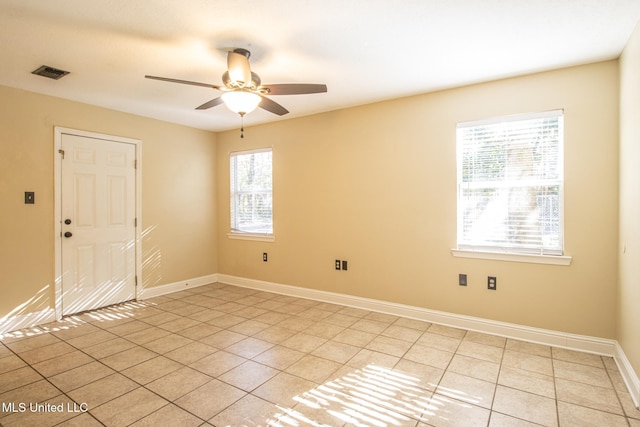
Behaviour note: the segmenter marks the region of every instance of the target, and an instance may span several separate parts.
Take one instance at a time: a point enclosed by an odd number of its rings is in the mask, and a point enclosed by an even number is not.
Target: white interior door
[[[61,141],[62,154],[60,187],[61,249],[61,303],[63,315],[89,310],[133,299],[135,295],[135,256],[136,252],[135,225],[135,178],[136,147],[132,144],[69,134],[62,134]]]

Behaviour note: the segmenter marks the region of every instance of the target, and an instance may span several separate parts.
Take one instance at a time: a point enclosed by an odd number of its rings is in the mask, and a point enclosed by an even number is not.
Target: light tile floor
[[[61,322],[7,334],[0,341],[0,425],[5,426],[163,426],[253,426],[262,425],[287,426],[325,425],[330,426],[640,426],[640,417],[611,358],[539,345],[353,308],[219,284],[212,284],[141,302],[128,303],[70,317]]]

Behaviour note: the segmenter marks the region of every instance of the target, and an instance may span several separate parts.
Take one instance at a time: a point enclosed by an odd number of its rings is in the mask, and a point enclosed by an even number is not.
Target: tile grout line
[[[79,403],[65,392],[53,383],[32,365],[22,358],[19,354],[15,352],[10,348],[5,345],[5,347],[26,364],[26,366],[33,370],[35,372],[45,381],[61,393],[57,396],[53,396],[55,397],[64,396],[74,403]],[[82,414],[78,414],[78,415],[71,417],[67,420],[61,422],[65,422],[75,418]],[[69,345],[65,340],[60,338],[56,336],[56,338]],[[93,419],[99,422],[104,425],[91,414],[89,414]],[[33,384],[38,381],[33,382],[26,385]],[[24,384],[17,388],[23,387],[26,384]],[[3,425],[0,423],[0,427]],[[50,360],[49,358],[45,360]]]
[[[498,388],[501,373],[507,346],[508,339],[504,339],[504,344],[502,348],[502,354],[500,360],[498,371],[498,376],[497,374],[494,390],[492,396],[491,406],[489,410],[490,410],[489,417],[487,421],[487,427],[491,424],[491,420],[494,413],[499,413],[493,409]]]
[[[152,393],[162,399],[166,401],[167,403],[159,408],[148,414],[144,415],[140,418],[128,424],[130,425],[135,423],[154,413],[155,413],[170,405],[174,405],[173,401],[170,401],[164,397],[160,395],[153,390],[147,388],[145,384],[140,384],[138,381],[123,374],[121,370],[116,370],[105,364],[99,360],[90,355],[88,356],[101,363],[108,368],[114,370],[114,374],[110,374],[112,375],[117,374],[121,375],[137,384],[139,387],[137,388],[143,388],[148,391]],[[98,408],[123,396],[133,391],[131,390],[126,392],[107,401],[103,402],[94,409]],[[183,410],[198,418],[206,423],[207,421],[188,411],[184,408],[180,408]],[[130,366],[125,369],[127,369],[134,366],[138,366],[146,361],[144,361],[137,364]],[[104,426],[105,424],[98,420],[93,414],[89,414]],[[154,351],[147,349],[153,352],[160,356],[164,356]],[[118,334],[118,338],[127,339],[119,335]],[[170,374],[171,373],[166,373],[162,378]],[[111,332],[103,328],[100,329]],[[139,345],[131,341],[126,340],[133,343]],[[115,353],[113,354],[118,354],[123,352]],[[77,349],[81,351],[83,350]]]
[[[179,296],[175,294],[175,298],[168,298],[164,301],[165,307],[163,307],[163,301],[148,307],[155,308],[163,313],[157,313],[157,315],[165,314],[169,314],[179,317],[172,320],[168,320],[159,324],[149,323],[143,319],[152,317],[156,315],[147,316],[140,318],[132,317],[130,321],[132,322],[136,321],[141,322],[149,326],[149,328],[155,327],[163,330],[167,332],[167,336],[175,335],[189,340],[193,343],[198,343],[202,340],[223,331],[231,331],[232,328],[243,323],[252,321],[259,322],[256,318],[261,315],[250,315],[248,310],[245,315],[237,315],[238,311],[246,310],[250,308],[255,308],[256,305],[277,299],[278,295],[269,299],[263,298],[263,301],[255,302],[248,304],[238,304],[239,306],[230,310],[222,312],[223,314],[219,317],[228,316],[235,316],[243,319],[241,322],[222,328],[218,331],[208,335],[194,339],[181,334],[182,332],[191,327],[206,325],[218,327],[208,322],[214,319],[213,318],[208,321],[204,321],[191,317],[192,315],[209,310],[215,310],[215,308],[211,307],[183,301],[183,299],[200,295],[200,293],[192,292],[186,292]],[[330,361],[338,364],[338,367],[332,370],[325,378],[325,382],[337,373],[341,368],[349,366],[348,363],[354,359],[358,353],[366,349],[374,353],[384,354],[397,359],[390,370],[396,370],[401,360],[412,360],[404,357],[414,348],[418,345],[421,338],[425,336],[425,335],[434,324],[427,322],[423,322],[430,324],[426,329],[422,330],[417,329],[420,333],[410,344],[402,353],[399,357],[394,354],[390,354],[379,348],[377,349],[367,349],[368,346],[378,338],[387,338],[398,339],[391,335],[383,335],[389,328],[395,325],[403,317],[399,316],[392,316],[396,318],[389,322],[384,322],[372,319],[367,319],[367,315],[368,316],[375,312],[368,311],[367,313],[360,317],[351,316],[357,319],[356,321],[347,326],[332,323],[326,319],[344,310],[346,306],[336,311],[324,310],[320,308],[315,308],[316,310],[325,311],[332,314],[328,315],[319,320],[302,316],[299,315],[319,305],[322,303],[316,302],[315,304],[307,305],[300,305],[301,307],[305,307],[305,310],[300,311],[288,317],[286,320],[296,317],[314,321],[317,323],[326,323],[335,326],[339,326],[343,331],[351,329],[358,322],[366,319],[372,321],[381,323],[384,327],[381,331],[377,332],[372,339],[365,344],[357,346],[358,352],[344,362],[335,361],[313,353],[320,347],[325,344],[331,342],[342,343],[339,341],[335,341],[335,337],[340,333],[331,336],[331,338],[327,338],[323,335],[319,335],[313,333],[310,335],[323,339],[324,343],[308,351],[304,351],[304,356],[314,356],[326,361]],[[113,340],[118,339],[122,339],[132,344],[134,349],[137,347],[145,349],[156,355],[152,359],[147,360],[152,360],[158,357],[162,357],[175,362],[180,365],[177,369],[167,373],[158,378],[156,378],[145,385],[140,383],[136,380],[125,375],[122,371],[146,362],[146,360],[127,367],[121,370],[112,368],[101,361],[103,360],[92,356],[85,351],[88,348],[93,346],[81,348],[69,343],[67,339],[79,338],[87,335],[91,333],[81,335],[77,337],[66,338],[61,338],[53,332],[49,332],[60,341],[68,345],[72,348],[89,357],[93,361],[97,361],[103,366],[124,377],[130,380],[134,383],[162,399],[166,402],[163,406],[150,413],[143,416],[139,419],[143,419],[161,410],[169,405],[173,405],[178,406],[173,402],[189,393],[193,392],[191,391],[175,399],[170,400],[155,392],[147,387],[150,383],[159,379],[164,378],[179,369],[186,367],[193,369],[189,365],[209,356],[203,356],[194,361],[188,363],[188,364],[181,361],[175,360],[165,355],[173,350],[162,353],[158,351],[145,347],[146,342],[143,344],[139,344],[125,337],[127,336],[140,331],[132,332],[131,334],[121,335],[118,333],[111,332],[111,330],[121,325],[117,325],[112,328],[106,328],[97,321],[93,322],[85,322],[82,324],[89,324],[103,331],[113,334],[114,336]],[[208,384],[214,380],[216,380],[242,391],[244,393],[243,397],[249,395],[260,398],[252,393],[271,379],[269,378],[262,382],[258,385],[247,391],[236,386],[219,378],[224,374],[249,361],[274,369],[279,373],[288,373],[287,370],[293,364],[291,364],[284,368],[276,368],[262,363],[255,359],[276,346],[281,346],[284,341],[274,342],[259,338],[254,338],[264,330],[280,325],[284,320],[274,324],[262,322],[268,325],[264,328],[250,334],[242,333],[244,338],[237,342],[241,342],[249,338],[260,340],[271,345],[269,347],[249,357],[244,356],[238,353],[230,353],[243,358],[244,362],[221,373],[214,377],[206,373],[196,369],[196,371],[203,374],[209,378],[206,384]],[[455,350],[451,352],[452,356],[447,363],[447,366],[443,369],[435,367],[437,369],[441,370],[442,373],[433,391],[429,392],[430,398],[431,400],[438,392],[438,388],[447,372],[454,372],[449,370],[455,357],[458,353],[462,344],[466,341],[478,344],[489,345],[485,343],[482,343],[466,339],[469,337],[469,330],[460,329],[465,332],[458,340]],[[552,347],[550,347],[551,375],[553,378],[553,386],[556,414],[556,421],[560,426],[560,416],[559,405],[560,399],[558,398],[557,387],[556,367],[555,360],[587,366],[591,366],[591,365],[563,359],[557,359]],[[508,345],[509,339],[505,339],[501,347],[492,346],[490,347],[500,348],[502,352],[498,366],[498,373],[494,385],[491,404],[488,410],[489,414],[488,423],[490,423],[492,415],[497,412],[494,409],[495,399]],[[46,377],[24,359],[17,353],[0,340],[1,345],[6,348],[10,353],[8,354],[18,357],[26,366],[30,368],[38,374],[38,376],[45,380],[65,397],[72,401],[76,401],[54,384]],[[630,419],[627,415],[622,402],[619,391],[616,388],[612,377],[612,373],[606,363],[604,357],[600,356],[599,359],[604,368],[607,373],[607,377],[610,384],[616,394],[617,401],[622,411],[622,416],[628,424]],[[235,303],[233,297],[233,291],[223,291],[223,289],[228,289],[230,285],[213,288],[201,294],[210,293],[217,293],[214,291],[222,291],[220,296],[215,297],[211,296],[210,298],[219,300],[222,303],[218,305],[227,305]],[[195,325],[188,327],[175,330],[166,329],[162,328],[162,325],[175,321],[183,320],[181,319],[188,319],[197,322]],[[182,302],[186,306],[192,306],[197,305],[203,309],[196,311],[181,315],[180,310]],[[301,334],[309,329],[314,325],[310,325],[301,330],[293,330],[286,328],[284,328],[294,333],[291,337]],[[621,415],[604,410],[572,403],[570,404],[614,415]],[[256,293],[242,293],[238,292],[235,301],[249,297],[250,297]],[[221,414],[227,409],[236,404],[241,398],[229,404],[224,408],[219,410],[214,417],[215,417]],[[177,407],[202,421],[202,418],[180,406]],[[215,349],[214,354],[222,351],[226,351],[227,347],[221,348],[214,346],[209,346]],[[503,386],[507,388],[531,394],[538,395],[538,394],[507,386]],[[416,420],[421,421],[425,414],[426,410],[424,407]],[[121,396],[118,396],[108,401],[100,404],[100,406],[116,399]],[[464,356],[479,360],[486,360],[473,356],[468,356],[464,355]],[[302,298],[295,298],[293,305],[297,300],[312,301]],[[267,313],[280,312],[270,308]],[[304,377],[289,373],[289,375],[293,375],[299,378],[307,379]],[[62,372],[68,372],[69,370],[77,368],[77,366],[73,367]],[[113,355],[118,354],[128,350],[123,350],[113,354]],[[356,332],[362,332],[360,329],[352,329]],[[315,382],[315,381],[311,381],[317,386],[322,385]],[[92,417],[102,424],[103,423],[98,420],[90,413]],[[55,357],[43,360],[44,361],[52,359],[59,356],[55,356]],[[17,389],[25,385],[23,384],[15,388]],[[503,414],[510,417],[514,417],[513,415]],[[122,325],[125,325],[130,322],[123,322]],[[589,384],[579,381],[577,381],[581,384]],[[200,385],[193,390],[197,389],[204,385]],[[2,390],[2,393],[9,391],[10,390]],[[71,392],[85,385],[69,391]],[[468,374],[459,374],[466,377]],[[533,354],[531,353],[523,352],[523,354]],[[94,344],[97,345],[104,343],[102,342]],[[17,342],[22,341],[22,339],[14,341]],[[285,304],[291,304],[291,302],[286,302]],[[519,349],[514,351],[520,353]],[[210,421],[206,420],[203,422],[207,423]],[[286,348],[294,349],[293,348],[284,346]],[[228,309],[234,307],[230,305]],[[32,337],[26,337],[24,339],[28,339]],[[410,418],[415,419],[412,415]],[[339,306],[337,303],[333,305]],[[148,341],[150,342],[156,341],[154,340]],[[180,346],[174,350],[181,348]],[[75,416],[70,418],[71,419],[75,418]],[[166,308],[168,307],[175,307],[173,308]],[[397,339],[400,341],[405,341],[403,340]],[[477,406],[480,408],[485,408],[483,407]],[[402,412],[398,412],[397,413],[402,414]],[[159,337],[158,340],[163,338]],[[427,346],[425,346],[431,348],[433,347]],[[469,377],[473,378],[477,377]]]

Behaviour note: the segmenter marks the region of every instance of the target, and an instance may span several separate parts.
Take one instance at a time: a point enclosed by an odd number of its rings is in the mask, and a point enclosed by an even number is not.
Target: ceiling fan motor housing
[[[232,51],[235,53],[237,53],[242,55],[249,59],[251,54],[249,50],[242,48],[237,48]]]
[[[222,81],[225,87],[232,90],[235,89],[245,88],[253,91],[257,91],[260,87],[261,83],[261,79],[255,72],[251,72],[251,81],[249,84],[245,84],[242,82],[238,82],[232,81],[229,75],[229,71],[225,71],[222,76]]]

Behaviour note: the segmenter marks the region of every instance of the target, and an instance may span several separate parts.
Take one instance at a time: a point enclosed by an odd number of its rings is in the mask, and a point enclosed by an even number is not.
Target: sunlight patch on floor
[[[419,379],[398,371],[374,365],[369,365],[361,369],[355,369],[346,375],[329,381],[294,398],[299,404],[287,413],[286,417],[278,419],[284,425],[331,425],[330,418],[357,426],[363,425],[383,427],[388,426],[400,426],[414,423],[421,418],[425,411],[435,411],[439,408],[430,402],[435,384],[421,384]],[[314,420],[313,416],[318,414],[318,411],[324,411],[328,417],[324,420]],[[293,422],[298,420],[301,424]]]

